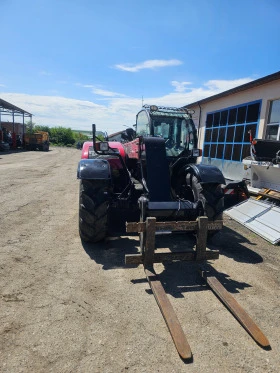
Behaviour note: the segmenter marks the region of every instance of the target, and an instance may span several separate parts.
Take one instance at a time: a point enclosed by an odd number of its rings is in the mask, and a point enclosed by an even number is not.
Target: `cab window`
[[[138,113],[136,120],[136,131],[137,135],[143,136],[147,136],[150,135],[149,117],[146,111],[144,110]]]

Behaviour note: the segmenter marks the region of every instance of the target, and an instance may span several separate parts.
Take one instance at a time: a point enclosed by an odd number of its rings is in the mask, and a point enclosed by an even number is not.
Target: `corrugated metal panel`
[[[280,208],[273,205],[267,202],[257,201],[251,198],[225,211],[225,213],[233,219],[237,221],[265,239],[274,244],[278,243],[280,240]]]

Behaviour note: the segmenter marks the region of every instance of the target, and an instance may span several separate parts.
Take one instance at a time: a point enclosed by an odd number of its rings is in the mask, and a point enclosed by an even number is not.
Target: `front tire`
[[[223,191],[220,184],[214,183],[204,184],[200,183],[197,177],[193,175],[190,179],[191,187],[194,197],[194,201],[201,201],[202,205],[202,210],[200,216],[202,215],[207,216],[209,221],[223,220],[224,200],[224,196]],[[208,238],[213,237],[219,230],[208,231]]]
[[[80,183],[79,217],[79,230],[80,236],[83,241],[95,243],[101,241],[106,237],[108,230],[108,205],[107,198],[108,188],[107,181],[103,180],[81,180]]]
[[[193,193],[194,197],[194,201],[201,201],[203,208],[203,215],[208,217],[209,221],[219,220],[223,220],[224,200],[224,194],[220,184],[211,183],[207,184],[207,183],[203,184],[199,182],[196,176],[193,176],[191,180],[191,186]]]
[[[203,215],[208,217],[209,221],[222,220],[223,216],[224,202],[224,195],[220,184],[213,183],[205,184],[200,183],[196,176],[193,176],[191,182],[191,186],[193,193],[194,197],[194,201],[200,200],[202,204],[203,208]]]
[[[194,202],[201,201],[202,206],[202,210],[199,212],[199,216],[207,216],[209,221],[223,220],[224,200],[224,194],[222,189],[221,184],[213,183],[200,183],[197,177],[193,175],[187,175],[187,183],[192,190]],[[218,230],[214,230],[208,231],[208,238],[212,237],[219,232],[219,228]]]

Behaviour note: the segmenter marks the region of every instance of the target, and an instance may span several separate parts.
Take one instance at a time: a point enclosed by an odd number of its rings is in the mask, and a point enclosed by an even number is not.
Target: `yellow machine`
[[[48,132],[40,131],[37,132],[32,134],[24,134],[24,148],[27,150],[35,150],[48,151],[49,149],[49,136]]]

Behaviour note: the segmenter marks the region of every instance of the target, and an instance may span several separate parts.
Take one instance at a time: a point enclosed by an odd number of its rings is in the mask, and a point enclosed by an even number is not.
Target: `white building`
[[[225,177],[232,180],[237,179],[242,179],[244,172],[242,163],[242,159],[250,155],[250,140],[249,129],[251,131],[253,138],[280,140],[280,71],[278,72],[218,94],[187,105],[185,106],[189,109],[195,110],[195,116],[194,121],[198,129],[199,135],[199,146],[203,151],[201,162],[216,165],[223,173]]]

